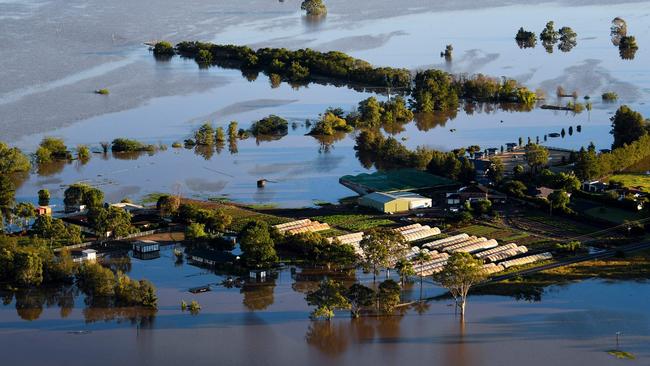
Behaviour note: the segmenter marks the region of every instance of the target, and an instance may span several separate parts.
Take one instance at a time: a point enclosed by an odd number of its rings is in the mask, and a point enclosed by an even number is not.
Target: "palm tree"
[[[422,266],[424,262],[428,261],[432,258],[431,257],[428,253],[422,251],[418,252],[414,258],[414,261],[419,265],[417,266]],[[420,292],[419,296],[420,300],[422,299],[423,281],[423,272],[420,271],[418,274],[420,278]]]
[[[405,258],[401,258],[398,262],[397,261],[396,268],[400,276],[400,278],[402,286],[404,285],[407,279],[411,276],[415,275],[415,271],[414,271],[412,262]]]

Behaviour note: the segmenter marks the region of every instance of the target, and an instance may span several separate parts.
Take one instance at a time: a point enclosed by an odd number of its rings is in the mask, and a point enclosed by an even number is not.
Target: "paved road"
[[[616,253],[622,251],[627,253],[646,249],[650,249],[650,241],[622,246],[583,256],[570,258],[553,263],[504,275],[495,277],[486,283],[494,283],[520,276],[536,273],[542,271],[565,266],[576,263],[599,259],[614,257]]]

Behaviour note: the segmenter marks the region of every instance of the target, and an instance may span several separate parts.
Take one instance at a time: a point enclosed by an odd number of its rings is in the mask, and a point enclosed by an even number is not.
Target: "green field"
[[[595,207],[585,210],[584,213],[585,215],[604,220],[614,223],[621,224],[627,221],[633,221],[642,219],[646,217],[646,216],[636,212],[621,209],[612,207],[601,206]]]
[[[396,222],[385,218],[372,215],[356,214],[335,214],[337,215],[319,216],[313,217],[310,219],[327,223],[334,227],[352,232],[363,231],[380,226],[392,225]]]
[[[632,188],[637,188],[642,190],[646,192],[650,192],[650,176],[645,174],[619,174],[608,177],[610,181],[616,181],[621,182],[625,187]]]

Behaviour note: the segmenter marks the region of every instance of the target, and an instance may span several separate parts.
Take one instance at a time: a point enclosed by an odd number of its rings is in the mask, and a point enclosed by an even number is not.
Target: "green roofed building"
[[[450,179],[430,174],[426,172],[414,169],[396,169],[398,170],[380,171],[370,174],[364,173],[357,175],[347,175],[340,178],[339,182],[343,185],[361,195],[364,195],[375,192],[385,192],[408,191],[425,189],[439,187],[452,186],[458,184]]]

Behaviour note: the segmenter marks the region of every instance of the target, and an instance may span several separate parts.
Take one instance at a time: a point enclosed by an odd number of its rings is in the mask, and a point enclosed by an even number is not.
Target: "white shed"
[[[82,253],[82,257],[81,257],[83,261],[95,261],[97,257],[97,255],[96,257],[97,251],[93,249],[86,249],[81,252]]]

